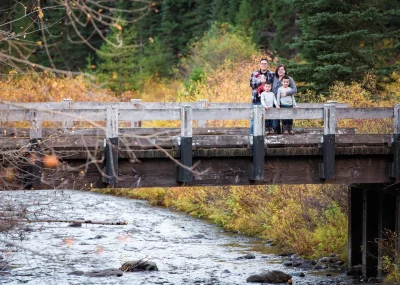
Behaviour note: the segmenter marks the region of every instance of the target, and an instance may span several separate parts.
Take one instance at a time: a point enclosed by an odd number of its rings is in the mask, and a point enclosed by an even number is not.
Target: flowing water
[[[0,192],[2,201],[11,200],[15,203],[30,204],[31,217],[46,219],[113,221],[126,221],[128,225],[113,225],[83,224],[82,227],[70,227],[68,223],[34,223],[24,224],[21,231],[2,237],[0,244],[0,255],[14,268],[8,273],[0,274],[0,284],[32,284],[42,285],[53,284],[57,285],[70,284],[207,284],[225,285],[246,284],[246,277],[267,270],[278,270],[294,275],[292,284],[348,284],[349,280],[342,274],[329,277],[324,276],[326,272],[308,272],[301,269],[283,267],[281,258],[276,255],[276,248],[269,247],[259,240],[225,232],[220,228],[206,222],[172,210],[151,206],[145,201],[136,200],[80,191],[47,191],[8,191]],[[117,269],[126,261],[142,259],[156,262],[159,271],[137,272],[125,272],[122,277],[93,277],[70,275],[68,273],[79,270],[84,272],[112,268]],[[239,259],[249,253],[254,254],[255,259]],[[298,277],[300,272],[304,272],[306,277]]]

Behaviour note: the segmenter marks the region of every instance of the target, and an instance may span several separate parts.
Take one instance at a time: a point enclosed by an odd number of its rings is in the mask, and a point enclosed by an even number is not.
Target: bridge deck
[[[296,129],[297,135],[265,135],[265,151],[264,178],[257,181],[248,180],[252,165],[253,150],[249,141],[248,128],[202,128],[194,129],[192,154],[194,169],[193,181],[185,184],[194,186],[217,185],[293,184],[307,184],[330,183],[344,184],[357,183],[384,183],[392,181],[389,175],[389,162],[392,157],[392,135],[355,135],[355,129],[337,129],[335,152],[336,154],[335,179],[320,179],[320,166],[323,161],[323,130],[318,128]],[[179,129],[127,128],[120,128],[118,141],[118,180],[115,187],[156,187],[179,186],[184,184],[176,181],[176,160],[179,161],[181,155],[179,141]],[[56,169],[44,168],[41,187],[46,188],[60,187],[64,188],[81,189],[105,186],[99,174],[104,168],[104,129],[81,129],[67,130],[43,128],[42,154],[56,154],[62,163]],[[29,153],[29,129],[1,128],[1,165],[6,167],[7,161],[17,153]],[[26,171],[27,165],[19,161],[21,171]],[[21,187],[21,185],[13,185],[9,183],[6,187]]]

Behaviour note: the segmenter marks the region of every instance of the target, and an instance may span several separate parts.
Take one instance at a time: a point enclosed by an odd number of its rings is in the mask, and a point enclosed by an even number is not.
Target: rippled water
[[[275,255],[276,249],[267,247],[259,240],[224,232],[218,227],[184,214],[165,209],[150,206],[147,202],[87,192],[73,191],[50,191],[22,191],[0,192],[1,198],[33,204],[30,209],[42,218],[78,219],[112,221],[127,221],[129,225],[115,226],[86,224],[79,228],[69,227],[67,223],[32,223],[25,226],[24,236],[5,237],[14,245],[0,243],[0,253],[14,268],[7,276],[0,276],[0,284],[91,284],[218,284],[223,285],[246,284],[246,278],[265,270],[280,270],[289,274],[305,272],[299,269],[283,267],[281,259]],[[123,277],[90,277],[67,275],[73,271],[79,270],[86,271],[119,268],[125,261],[143,259],[154,261],[160,270],[155,272],[124,273]],[[306,278],[294,277],[293,284],[339,284],[339,277],[322,277],[306,271]],[[255,259],[236,259],[248,253],[254,253]]]

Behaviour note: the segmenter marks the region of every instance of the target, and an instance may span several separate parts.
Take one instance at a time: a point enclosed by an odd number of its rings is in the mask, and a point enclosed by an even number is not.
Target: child
[[[273,92],[271,92],[272,87],[272,83],[268,81],[259,87],[263,86],[262,87],[263,91],[261,94],[261,103],[265,108],[267,110],[276,106],[276,108],[280,108],[280,107],[277,101]],[[267,134],[273,134],[276,123],[276,120],[275,120],[267,119],[269,120],[265,120],[266,135]]]
[[[290,80],[289,76],[285,75],[282,79],[282,87],[279,88],[277,92],[277,100],[280,105],[281,108],[293,108],[297,107],[296,100],[295,102],[295,97],[292,95],[287,95],[287,92],[291,90],[289,86]],[[292,129],[293,124],[293,120],[291,119],[285,119],[287,120],[282,120],[282,130],[284,134],[294,134],[294,132]]]
[[[257,89],[257,93],[259,98],[261,97],[261,93],[265,91],[264,86],[266,82],[266,76],[264,75],[260,75],[260,80],[261,84]]]

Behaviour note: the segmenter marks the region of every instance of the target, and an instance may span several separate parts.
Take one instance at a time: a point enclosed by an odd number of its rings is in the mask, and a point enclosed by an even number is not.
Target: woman
[[[272,91],[277,99],[278,99],[278,89],[283,87],[283,80],[284,76],[287,76],[287,72],[286,68],[284,64],[279,64],[276,68],[275,75],[272,86]],[[282,103],[278,101],[281,108],[291,108],[296,107],[296,102],[295,104],[294,96],[297,92],[297,88],[295,83],[292,77],[289,77],[289,86],[290,90],[287,91],[283,94],[279,94],[279,97],[282,98],[289,96],[293,97],[292,103],[288,102],[288,100],[285,100],[285,104],[280,104]],[[282,120],[282,132],[285,133],[294,134],[292,129],[293,121],[291,118],[290,120]],[[275,120],[274,131],[277,133],[281,133],[280,120]]]

